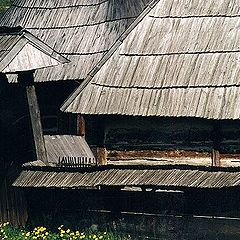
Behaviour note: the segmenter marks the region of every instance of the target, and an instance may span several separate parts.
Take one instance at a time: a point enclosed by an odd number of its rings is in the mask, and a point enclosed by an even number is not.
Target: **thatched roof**
[[[68,112],[87,114],[111,114],[144,116],[198,117],[212,119],[240,119],[240,30],[240,0],[199,0],[193,1],[183,0],[179,1],[171,0],[159,0],[153,2],[153,9],[145,12],[143,19],[137,19],[122,38],[123,42],[115,46],[110,50],[111,56],[102,60],[98,65],[100,69],[96,68],[87,78],[84,84],[67,100],[62,109]]]
[[[20,25],[38,37],[69,59],[72,62],[65,66],[37,71],[36,77],[36,81],[81,80],[85,78],[87,74],[109,49],[116,40],[142,11],[149,0],[57,0],[16,0],[9,9],[3,16],[0,21],[0,25],[13,26]]]
[[[134,187],[150,187],[158,189],[174,189],[195,188],[208,188],[217,189],[233,187],[240,187],[240,176],[239,169],[224,169],[198,168],[182,166],[118,166],[104,166],[95,168],[81,169],[74,168],[64,169],[41,167],[38,168],[30,166],[21,172],[21,174],[13,184],[13,186],[17,187],[32,188],[30,187],[43,188],[70,188],[74,189],[79,188],[97,188],[105,186],[118,187],[123,187],[127,186]]]
[[[0,27],[0,72],[7,73],[14,73],[22,71],[26,71],[50,67],[66,63],[70,62],[69,61],[36,37],[20,27],[12,28],[4,27]]]

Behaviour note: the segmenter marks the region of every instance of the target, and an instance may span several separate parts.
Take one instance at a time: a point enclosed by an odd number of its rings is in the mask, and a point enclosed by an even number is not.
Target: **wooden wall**
[[[17,189],[12,187],[11,185],[17,176],[16,166],[12,166],[12,167],[8,169],[4,176],[2,174],[2,179],[0,182],[0,223],[9,222],[14,225],[17,226],[25,226],[28,219],[28,210],[27,203],[24,192],[22,189]]]
[[[100,116],[96,117],[86,117],[87,124],[87,139],[90,145],[105,146],[109,152],[108,156],[110,161],[120,160],[149,159],[153,158],[164,161],[170,159],[182,160],[178,163],[188,164],[207,165],[211,166],[212,162],[211,155],[213,149],[218,145],[222,161],[222,166],[239,166],[240,162],[240,121],[227,120],[221,121],[217,121],[194,118],[163,118],[149,117]]]

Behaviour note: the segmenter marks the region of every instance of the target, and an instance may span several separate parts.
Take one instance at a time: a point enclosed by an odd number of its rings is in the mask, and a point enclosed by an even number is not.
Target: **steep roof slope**
[[[76,112],[84,114],[119,114],[124,115],[147,116],[199,117],[213,119],[240,119],[240,8],[240,0],[197,0],[193,1],[187,0],[159,0],[155,6],[140,22],[136,21],[135,26],[119,46],[111,50],[112,54],[110,58],[99,62],[100,70],[96,69],[94,77],[88,76],[85,84],[76,91],[65,103],[62,109],[68,112]]]
[[[87,74],[109,49],[116,40],[142,11],[145,7],[149,0],[15,0],[9,10],[3,16],[0,21],[0,25],[13,26],[22,26],[48,44],[69,59],[71,63],[64,66],[37,71],[36,77],[36,81],[81,80],[85,78]]]
[[[13,73],[21,71],[26,71],[50,67],[66,63],[69,61],[47,45],[36,37],[20,27],[12,28],[0,27],[0,72],[7,73]]]

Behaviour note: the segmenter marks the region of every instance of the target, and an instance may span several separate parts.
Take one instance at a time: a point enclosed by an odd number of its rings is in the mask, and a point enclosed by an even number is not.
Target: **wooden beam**
[[[41,122],[40,111],[38,103],[36,94],[35,87],[33,84],[34,81],[33,72],[20,72],[18,76],[18,81],[22,84],[25,89],[28,105],[29,112],[30,116],[32,132],[33,136],[35,151],[35,152],[37,159],[42,161],[46,164],[48,164],[47,156],[43,134],[42,126]]]
[[[106,149],[107,148],[103,148],[103,147],[101,148],[97,148],[97,161],[98,165],[107,165],[107,157],[108,153]]]
[[[221,165],[220,154],[218,150],[214,149],[213,148],[211,156],[212,160],[212,166],[215,166],[220,167]]]
[[[85,121],[84,117],[80,114],[78,114],[77,117],[77,134],[81,136],[85,136],[86,132]]]
[[[218,121],[214,121],[213,124],[213,147],[211,156],[212,160],[212,166],[216,166],[219,167],[221,166],[220,151],[221,136],[221,132],[220,123]]]

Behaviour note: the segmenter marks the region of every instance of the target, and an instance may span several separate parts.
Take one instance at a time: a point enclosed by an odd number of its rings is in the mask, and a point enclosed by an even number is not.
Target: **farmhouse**
[[[239,109],[239,38],[240,2],[233,0],[216,1],[212,0],[183,1],[167,0],[139,1],[82,1],[69,5],[60,1],[56,5],[51,1],[16,1],[10,9],[3,17],[0,23],[9,26],[22,25],[53,47],[72,62],[62,66],[37,70],[35,75],[37,92],[43,116],[44,143],[46,147],[47,160],[36,158],[24,161],[23,169],[12,186],[26,190],[33,214],[48,213],[52,209],[52,215],[59,213],[58,217],[64,216],[65,211],[73,212],[103,208],[113,212],[129,211],[154,213],[173,212],[230,216],[239,217],[240,158],[239,137],[240,114]],[[8,75],[8,81],[14,84],[16,77]],[[71,92],[81,82],[83,83],[67,98],[66,94]],[[60,109],[65,113],[59,113],[60,101],[66,100]],[[51,111],[46,108],[49,102],[54,105]],[[48,127],[51,119],[59,123]],[[59,199],[62,212],[55,206]],[[178,198],[169,198],[168,191]]]
[[[239,148],[238,127],[239,123],[238,100],[238,29],[239,11],[231,1],[219,3],[212,1],[208,5],[204,0],[183,4],[176,1],[153,1],[121,36],[87,76],[81,85],[65,102],[62,107],[63,111],[80,115],[86,119],[86,139],[89,145],[101,149],[101,154],[97,161],[106,166],[85,169],[77,168],[40,166],[37,162],[25,165],[18,179],[14,182],[14,186],[29,189],[43,189],[49,194],[50,189],[67,189],[65,193],[74,189],[76,193],[85,188],[109,193],[116,193],[114,203],[105,206],[114,206],[125,189],[136,189],[141,190],[145,200],[149,196],[146,190],[157,194],[150,200],[142,201],[141,211],[159,212],[163,210],[156,202],[156,197],[161,190],[171,190],[184,192],[185,199],[178,202],[186,202],[181,212],[202,213],[227,215],[235,209],[234,216],[238,216],[239,162]],[[127,199],[135,211],[140,211],[131,201],[137,201],[130,192]],[[171,205],[170,211],[175,211],[175,205],[166,201],[165,207]],[[223,202],[219,206],[219,198]],[[120,209],[127,209],[121,205]]]

